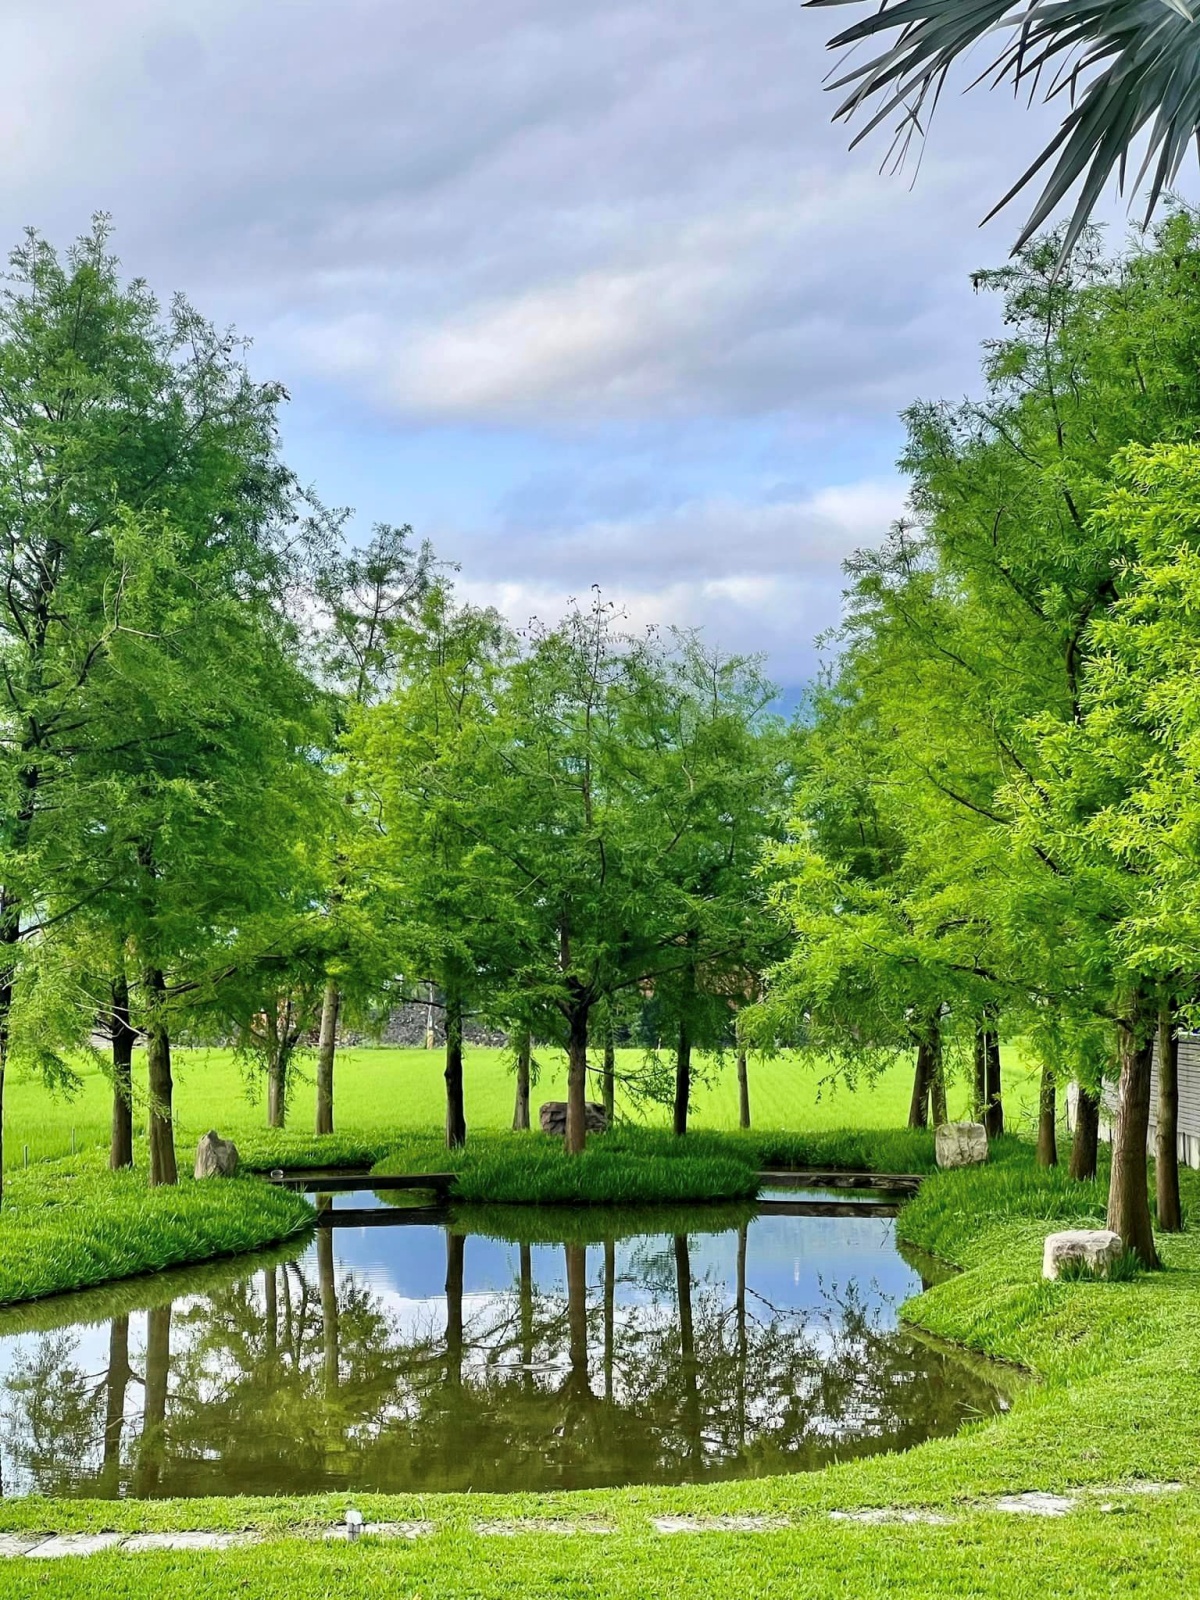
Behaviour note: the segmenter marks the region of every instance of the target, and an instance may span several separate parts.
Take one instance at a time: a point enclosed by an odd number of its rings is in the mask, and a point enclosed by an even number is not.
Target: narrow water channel
[[[352,1220],[375,1196],[339,1195],[325,1225],[298,1247],[0,1313],[0,1476],[4,1495],[177,1496],[314,1492],[329,1489],[509,1491],[709,1480],[813,1469],[836,1459],[910,1446],[1005,1404],[984,1375],[898,1327],[897,1306],[922,1286],[918,1270],[898,1251],[891,1217],[766,1215],[754,1207],[639,1214],[475,1212],[365,1226]]]

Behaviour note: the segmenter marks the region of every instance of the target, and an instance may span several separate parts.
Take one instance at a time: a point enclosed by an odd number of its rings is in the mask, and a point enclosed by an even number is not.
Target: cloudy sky
[[[979,340],[997,330],[996,306],[971,293],[969,271],[1002,260],[1020,219],[1019,208],[981,231],[977,223],[1043,141],[1052,121],[1001,93],[945,97],[916,175],[880,175],[886,135],[850,152],[821,83],[832,14],[782,0],[93,0],[4,0],[0,14],[0,222],[9,241],[28,223],[64,242],[99,208],[112,212],[125,266],[254,337],[253,366],[288,386],[287,453],[328,503],[354,506],[360,537],[375,520],[407,521],[461,566],[464,592],[500,604],[518,623],[600,583],[639,619],[702,624],[724,648],[764,650],[776,680],[794,690],[814,669],[813,637],[837,619],[841,560],[881,536],[902,506],[897,411],[917,396],[959,396],[974,384]]]

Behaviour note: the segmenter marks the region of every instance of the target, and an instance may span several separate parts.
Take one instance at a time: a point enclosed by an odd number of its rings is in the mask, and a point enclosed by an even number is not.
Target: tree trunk
[[[604,1353],[603,1358],[605,1400],[612,1403],[614,1387],[615,1317],[615,1241],[609,1238],[604,1240],[603,1253],[603,1292],[604,1296],[603,1321]]]
[[[132,1058],[136,1036],[130,1020],[128,983],[123,973],[112,983],[112,1001],[110,1021],[113,1081],[113,1095],[109,1165],[113,1171],[133,1166],[133,1121]]]
[[[684,1391],[683,1410],[690,1465],[693,1471],[698,1469],[702,1453],[702,1428],[699,1403],[698,1368],[694,1328],[689,1238],[685,1235],[674,1235],[677,1300],[681,1340],[681,1375]]]
[[[1054,1075],[1048,1067],[1042,1068],[1039,1097],[1039,1115],[1036,1154],[1037,1163],[1044,1167],[1053,1167],[1058,1165],[1056,1126],[1056,1085]]]
[[[530,1127],[530,1084],[531,1040],[529,1030],[522,1030],[519,1036],[516,1060],[516,1091],[514,1113],[512,1126],[514,1131],[528,1131]]]
[[[120,1486],[120,1458],[124,1427],[126,1398],[129,1381],[133,1375],[129,1360],[129,1316],[123,1315],[114,1318],[110,1325],[109,1360],[106,1381],[105,1425],[102,1458],[101,1480],[107,1497],[117,1498]]]
[[[1069,1166],[1069,1176],[1076,1181],[1089,1181],[1095,1179],[1097,1173],[1100,1100],[1099,1093],[1094,1093],[1079,1083],[1077,1087],[1076,1120]]]
[[[2,1206],[5,1174],[4,1157],[4,1095],[5,1073],[11,1038],[11,1017],[14,994],[16,948],[19,938],[19,910],[4,890],[0,888],[0,1206]]]
[[[273,1367],[277,1356],[278,1344],[278,1302],[277,1269],[273,1266],[263,1270],[264,1300],[265,1350],[268,1363]]]
[[[340,1338],[339,1311],[335,1270],[333,1228],[319,1227],[316,1234],[316,1246],[322,1326],[322,1355],[324,1396],[327,1401],[334,1399],[338,1391],[340,1378]]]
[[[586,1244],[566,1243],[564,1247],[568,1309],[568,1357],[570,1372],[568,1383],[571,1392],[581,1399],[590,1393],[587,1326],[586,1272]]]
[[[172,1305],[151,1308],[147,1313],[147,1338],[145,1355],[144,1408],[136,1477],[137,1494],[144,1497],[153,1496],[161,1480],[165,1453],[165,1426],[169,1381]]]
[[[686,1136],[690,1101],[691,1065],[691,1040],[687,1022],[680,1020],[676,1056],[674,1101],[673,1110],[673,1132],[676,1137]]]
[[[928,1109],[930,1084],[929,1079],[929,1059],[926,1045],[923,1040],[917,1047],[913,1087],[908,1118],[908,1127],[915,1129],[923,1129],[928,1127],[929,1117]]]
[[[607,1022],[605,1029],[602,1080],[602,1101],[608,1126],[612,1126],[615,1119],[615,1043],[611,1022]]]
[[[465,1116],[463,1073],[462,1006],[461,997],[447,990],[445,1004],[445,1034],[446,1136],[447,1147],[452,1149],[464,1147],[467,1137],[467,1128]]]
[[[932,1045],[933,1061],[930,1079],[931,1107],[931,1119],[935,1127],[944,1125],[948,1120],[947,1095],[943,1055],[939,1030],[936,1042]]]
[[[584,992],[576,987],[571,1010],[568,1017],[568,1058],[567,1113],[565,1147],[568,1154],[581,1154],[586,1146],[586,1110],[587,1040],[590,1005]]]
[[[1183,1227],[1179,1180],[1178,1145],[1178,1043],[1173,1006],[1165,1005],[1160,1011],[1158,1032],[1159,1054],[1159,1088],[1157,1114],[1155,1166],[1157,1224],[1161,1232],[1181,1232]]]
[[[974,1040],[972,1111],[974,1121],[983,1122],[987,1103],[987,1037],[983,1027],[977,1027]]]
[[[147,1059],[148,1063],[150,1186],[174,1185],[178,1178],[173,1128],[173,1086],[168,1025],[163,1009],[166,984],[162,970],[152,969],[147,976],[146,983],[151,1003],[151,1017],[147,1032]]]
[[[748,1061],[746,1047],[738,1047],[736,1060],[739,1097],[739,1126],[743,1131],[751,1128],[751,1119],[748,1076]]]
[[[1004,1119],[1002,1097],[1001,1063],[998,1033],[989,1030],[985,1037],[986,1059],[986,1104],[984,1121],[989,1140],[1002,1136],[1004,1132]]]
[[[327,981],[323,998],[316,1068],[316,1099],[315,1132],[318,1136],[332,1134],[334,1130],[334,1073],[337,1033],[341,1004],[341,993],[337,980],[331,977]]]
[[[521,1356],[523,1375],[523,1386],[526,1392],[531,1392],[534,1386],[533,1365],[534,1343],[532,1256],[529,1243],[520,1243],[519,1248],[519,1305]]]
[[[1107,1224],[1109,1229],[1119,1234],[1126,1248],[1136,1254],[1146,1268],[1159,1266],[1154,1240],[1147,1188],[1147,1143],[1149,1122],[1153,1029],[1153,1016],[1143,991],[1138,987],[1126,999],[1124,1008],[1129,1014],[1118,1023],[1120,1073],[1117,1116],[1114,1130]]]
[[[447,1306],[446,1337],[447,1383],[454,1390],[461,1389],[463,1361],[463,1305],[465,1258],[465,1236],[446,1228],[446,1296]]]
[[[271,1053],[268,1061],[267,1110],[267,1126],[272,1129],[284,1129],[286,1117],[286,1057],[283,1043],[277,1038],[272,1041]]]

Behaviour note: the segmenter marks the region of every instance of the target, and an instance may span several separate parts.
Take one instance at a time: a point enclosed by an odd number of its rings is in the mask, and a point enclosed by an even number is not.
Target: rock
[[[213,1129],[203,1136],[198,1143],[194,1172],[196,1180],[212,1177],[231,1177],[237,1173],[239,1165],[238,1151],[234,1143],[221,1138]]]
[[[561,1137],[566,1137],[567,1103],[558,1101],[542,1103],[539,1112],[540,1127],[545,1133]],[[595,1102],[585,1102],[585,1123],[588,1134],[607,1132],[608,1123],[603,1105]]]
[[[981,1122],[952,1122],[938,1126],[935,1133],[935,1149],[937,1166],[944,1169],[957,1168],[986,1162],[988,1154],[988,1142],[986,1128]]]
[[[1106,1276],[1112,1264],[1123,1254],[1122,1240],[1117,1233],[1107,1230],[1071,1230],[1049,1235],[1044,1243],[1043,1274],[1044,1279],[1058,1280],[1065,1265],[1079,1263],[1097,1276]]]

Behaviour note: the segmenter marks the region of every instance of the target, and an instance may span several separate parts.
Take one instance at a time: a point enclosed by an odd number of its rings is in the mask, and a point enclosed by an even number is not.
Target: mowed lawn
[[[904,1060],[856,1090],[830,1080],[827,1064],[803,1054],[750,1063],[752,1121],[762,1129],[892,1128],[905,1125],[912,1082],[912,1064]],[[377,1135],[381,1130],[416,1131],[441,1127],[443,1114],[442,1053],[416,1048],[360,1047],[339,1052],[336,1083],[336,1127],[343,1134]],[[79,1150],[107,1143],[111,1105],[110,1084],[97,1063],[80,1063],[81,1084],[76,1094],[51,1093],[40,1079],[18,1070],[10,1071],[4,1106],[6,1157],[11,1165],[21,1165],[27,1145],[31,1162],[69,1152],[73,1139]],[[235,1138],[266,1126],[261,1081],[248,1080],[245,1068],[228,1049],[183,1049],[175,1051],[176,1115],[181,1147],[211,1127]],[[467,1123],[479,1129],[502,1129],[511,1126],[514,1082],[508,1057],[498,1049],[470,1048],[466,1053]],[[693,1121],[697,1127],[736,1128],[738,1099],[733,1059],[700,1063],[709,1081],[696,1085]],[[1036,1120],[1037,1078],[1023,1063],[1017,1045],[1004,1050],[1006,1119],[1012,1132],[1032,1132]],[[315,1110],[310,1056],[298,1060],[287,1125],[299,1132],[312,1131]],[[555,1049],[538,1050],[541,1071],[532,1096],[534,1111],[543,1100],[565,1097],[565,1057]],[[659,1126],[670,1120],[666,1108],[635,1104],[619,1091],[618,1114]],[[951,1077],[948,1106],[952,1117],[967,1115],[971,1091],[964,1071]],[[618,1073],[637,1071],[641,1053],[618,1051]]]

